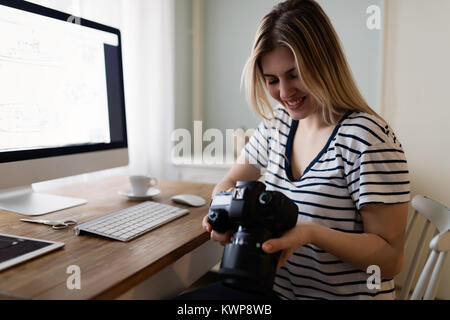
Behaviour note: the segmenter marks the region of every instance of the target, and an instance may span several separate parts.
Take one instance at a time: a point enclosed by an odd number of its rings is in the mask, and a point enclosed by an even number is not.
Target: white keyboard
[[[106,216],[99,218],[77,226],[74,229],[76,236],[85,232],[102,236],[117,240],[126,242],[171,221],[189,213],[188,209],[183,209],[164,204],[148,201],[110,214]]]

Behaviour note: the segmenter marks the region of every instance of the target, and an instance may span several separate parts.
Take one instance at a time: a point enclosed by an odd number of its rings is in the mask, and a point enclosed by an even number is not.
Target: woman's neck
[[[309,133],[313,133],[329,127],[330,125],[326,124],[320,112],[316,112],[299,121],[299,124],[302,129],[302,131]]]

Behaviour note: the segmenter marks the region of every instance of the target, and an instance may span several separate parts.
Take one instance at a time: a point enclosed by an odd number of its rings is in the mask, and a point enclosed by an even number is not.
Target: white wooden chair
[[[438,201],[431,199],[421,195],[416,195],[412,201],[412,205],[414,212],[406,231],[406,241],[408,241],[412,227],[416,221],[417,215],[420,214],[426,218],[426,221],[410,266],[405,283],[400,294],[399,299],[403,300],[407,299],[415,275],[418,267],[418,261],[423,248],[425,244],[425,238],[429,230],[430,226],[436,229],[434,236],[429,245],[431,251],[410,299],[413,300],[421,299],[428,300],[433,300],[436,294],[443,266],[447,253],[450,249],[450,209]]]

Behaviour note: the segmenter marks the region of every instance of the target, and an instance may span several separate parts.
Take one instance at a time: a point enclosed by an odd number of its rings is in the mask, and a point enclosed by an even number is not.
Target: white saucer
[[[150,189],[149,189],[145,195],[134,195],[132,191],[130,190],[122,190],[117,193],[120,195],[126,197],[130,200],[135,201],[147,200],[155,196],[160,194],[162,192],[158,189],[152,188]]]

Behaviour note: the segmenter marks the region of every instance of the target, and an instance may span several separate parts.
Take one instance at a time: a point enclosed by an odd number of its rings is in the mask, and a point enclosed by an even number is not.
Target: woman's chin
[[[286,110],[289,114],[292,119],[298,121],[306,118],[309,114],[304,108],[300,108],[294,109],[294,110],[290,108],[286,108]]]

